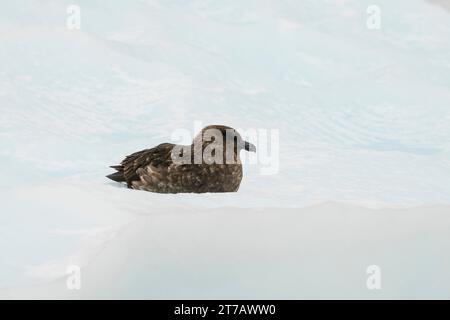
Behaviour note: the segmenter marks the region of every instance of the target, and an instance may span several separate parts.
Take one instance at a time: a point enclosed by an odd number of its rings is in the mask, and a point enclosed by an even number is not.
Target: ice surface
[[[67,290],[66,283],[65,266],[82,260],[76,255],[65,261],[51,261],[27,270],[35,276],[54,275],[54,281],[42,281],[32,286],[17,286],[1,291],[0,295],[12,298],[94,298],[239,299],[362,298],[366,299],[411,298],[441,299],[450,297],[450,279],[447,275],[450,265],[450,218],[448,207],[421,207],[414,209],[372,209],[330,203],[303,209],[253,209],[231,208],[200,209],[179,207],[160,209],[140,215],[111,238],[105,238],[105,245],[81,267],[81,290]],[[368,277],[367,266],[376,265],[381,268],[381,290],[368,290],[366,283]],[[96,238],[91,234],[89,244],[96,244]]]
[[[89,277],[106,277],[96,288],[84,282],[85,289],[74,296],[167,297],[203,297],[211,280],[216,286],[213,296],[280,297],[353,296],[373,297],[355,277],[365,277],[363,264],[373,263],[371,253],[360,247],[373,214],[380,220],[382,233],[371,228],[367,238],[378,246],[373,260],[382,261],[398,280],[382,296],[450,296],[444,287],[430,288],[449,265],[446,257],[436,252],[448,248],[448,219],[444,213],[450,204],[450,12],[423,0],[376,1],[381,10],[381,30],[369,30],[366,25],[368,1],[167,1],[77,1],[81,9],[81,30],[68,30],[66,25],[68,1],[41,1],[23,0],[1,4],[0,19],[0,161],[2,167],[0,229],[0,287],[4,295],[70,297],[74,293],[61,290],[67,264],[81,264]],[[272,175],[260,175],[261,165],[246,165],[241,189],[236,194],[162,195],[127,190],[105,179],[109,165],[118,163],[126,154],[170,140],[173,131],[182,128],[192,130],[195,122],[224,124],[239,128],[280,129],[279,173]],[[272,222],[278,225],[266,238],[274,241],[269,252],[274,261],[262,267],[261,274],[250,275],[264,260],[260,247],[247,241],[267,239],[254,230],[245,230],[253,219],[253,227],[266,230]],[[339,204],[324,206],[317,218],[313,209],[299,209],[329,201],[349,204],[344,211]],[[348,227],[346,236],[331,228],[324,231],[330,220]],[[170,279],[177,272],[188,281],[185,291]],[[316,250],[315,243],[323,244],[323,250],[308,261],[308,250]],[[243,254],[236,251],[242,241],[249,253],[240,270]],[[340,277],[329,274],[324,261],[339,268]],[[426,277],[413,281],[413,272],[433,274],[429,284]],[[219,257],[211,254],[213,243],[228,254]],[[203,254],[213,260],[211,269],[201,263]],[[235,265],[228,274],[224,267],[228,260]],[[215,233],[211,226],[224,225],[223,231]],[[378,208],[377,214],[355,206]],[[256,282],[261,275],[269,279],[267,284]],[[299,281],[288,285],[289,273]],[[397,212],[392,207],[417,207]],[[266,220],[258,221],[258,207]],[[127,244],[137,249],[127,255]],[[186,264],[174,265],[182,256]],[[326,237],[337,237],[325,246]],[[327,291],[330,285],[344,289]],[[117,248],[117,254],[109,253],[110,247]],[[284,277],[277,288],[277,276]],[[334,254],[348,247],[343,255]],[[390,229],[391,220],[398,229]],[[172,238],[177,229],[180,238]]]

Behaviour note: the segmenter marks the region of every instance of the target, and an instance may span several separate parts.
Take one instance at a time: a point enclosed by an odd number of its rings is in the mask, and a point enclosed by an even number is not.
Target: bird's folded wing
[[[125,180],[128,182],[138,180],[140,179],[138,172],[139,169],[147,167],[149,165],[156,167],[163,166],[167,168],[172,163],[171,152],[174,145],[169,143],[165,143],[150,149],[146,149],[132,154],[128,156],[123,160],[121,164],[123,167]]]

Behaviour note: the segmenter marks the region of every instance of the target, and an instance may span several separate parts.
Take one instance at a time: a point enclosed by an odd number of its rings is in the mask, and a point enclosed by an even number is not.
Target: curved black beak
[[[252,144],[252,143],[245,141],[244,144],[244,149],[247,150],[245,151],[256,152],[256,148],[255,145]]]

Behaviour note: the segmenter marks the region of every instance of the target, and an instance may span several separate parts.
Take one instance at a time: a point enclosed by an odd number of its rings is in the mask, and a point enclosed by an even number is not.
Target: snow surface
[[[144,211],[123,227],[99,230],[86,234],[80,248],[67,258],[59,260],[51,260],[27,270],[30,275],[44,280],[31,286],[16,286],[0,291],[2,295],[11,298],[90,298],[245,299],[280,299],[341,298],[388,299],[449,298],[450,278],[447,273],[450,268],[450,217],[447,206],[420,207],[413,209],[389,209],[377,210],[333,203],[328,203],[307,208],[264,209],[220,208],[209,209],[176,207]],[[74,263],[82,266],[81,290],[67,290],[65,267]],[[376,265],[381,268],[381,290],[367,290],[367,266]],[[34,252],[49,247],[47,243],[35,244]],[[71,233],[60,230],[55,234],[69,237]],[[48,236],[47,242],[56,241]],[[95,246],[103,242],[101,248]],[[106,217],[108,212],[101,214]]]
[[[449,280],[450,134],[450,14],[442,8],[422,0],[376,1],[381,9],[381,31],[366,28],[367,8],[373,1],[342,0],[326,1],[205,1],[92,1],[21,0],[1,4],[0,20],[0,164],[3,169],[0,184],[0,297],[240,298],[397,297],[450,298]],[[128,190],[104,179],[109,165],[118,163],[126,154],[170,140],[175,129],[193,130],[195,121],[205,124],[224,124],[239,128],[279,129],[280,135],[279,173],[272,175],[260,175],[262,165],[246,165],[242,185],[237,194],[163,195]],[[83,289],[76,292],[65,289],[66,268],[70,263],[83,267]],[[383,271],[383,289],[374,293],[365,287],[367,265],[379,264]],[[81,7],[81,30],[67,30],[67,5],[76,3]]]

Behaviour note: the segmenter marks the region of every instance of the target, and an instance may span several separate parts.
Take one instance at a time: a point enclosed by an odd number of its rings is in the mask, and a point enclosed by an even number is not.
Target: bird
[[[256,152],[255,145],[242,139],[241,135],[233,128],[222,125],[210,125],[202,129],[194,138],[191,145],[180,145],[168,143],[162,143],[155,147],[139,151],[127,156],[119,165],[109,166],[117,171],[105,177],[114,181],[126,184],[128,188],[159,193],[182,193],[237,192],[239,188],[243,175],[240,151],[245,150],[251,152]]]

